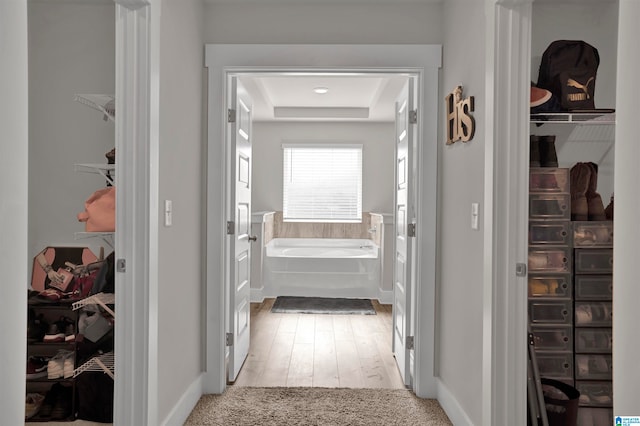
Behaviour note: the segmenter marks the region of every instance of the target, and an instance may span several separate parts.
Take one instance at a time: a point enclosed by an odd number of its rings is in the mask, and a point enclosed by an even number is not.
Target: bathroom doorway
[[[411,382],[411,361],[404,354],[405,338],[410,332],[410,311],[403,302],[412,293],[403,294],[405,277],[411,277],[404,252],[394,257],[396,229],[405,230],[406,224],[395,222],[409,216],[406,210],[409,159],[394,160],[397,152],[408,154],[406,143],[415,125],[396,125],[396,121],[408,121],[407,111],[414,109],[409,104],[409,82],[416,79],[407,73],[348,73],[335,71],[319,72],[240,73],[228,86],[238,94],[229,93],[238,131],[232,144],[245,139],[251,142],[251,156],[244,152],[230,165],[232,178],[238,174],[243,163],[250,164],[250,171],[236,187],[245,187],[250,180],[253,229],[245,231],[238,213],[246,210],[243,206],[229,209],[236,231],[234,238],[240,246],[251,236],[251,305],[250,322],[244,280],[250,273],[242,273],[243,260],[231,267],[230,305],[237,311],[229,318],[234,344],[230,351],[228,381],[240,384],[268,386],[383,387],[403,387]],[[269,313],[276,296],[345,297],[373,298],[377,316],[345,316]],[[336,258],[330,259],[264,256],[273,249],[264,247],[290,239],[321,244],[361,241],[380,245],[374,267],[361,258]],[[342,154],[344,150],[357,152],[358,173],[327,184],[352,163],[343,162],[323,179],[323,184],[336,186],[313,199],[314,209],[310,212],[304,209],[309,201],[305,192],[302,209],[292,201],[285,184],[297,174],[324,172],[318,163]],[[360,213],[353,224],[348,220],[286,218],[295,214],[316,214],[325,198],[339,191],[341,199],[329,202],[331,215],[348,214],[334,207],[346,198],[340,189],[358,185]],[[394,182],[401,175],[401,209],[396,215]],[[238,259],[246,259],[250,254],[234,249]],[[306,162],[304,168],[296,169],[293,159]],[[396,149],[395,139],[406,142],[404,148]],[[407,238],[401,238],[399,246],[406,251]],[[248,324],[252,337],[242,339]],[[395,299],[397,306],[393,317],[391,307]],[[380,219],[373,226],[371,213]],[[242,196],[237,188],[230,196]],[[307,160],[305,150],[314,151]],[[244,102],[232,101],[244,97]],[[395,345],[391,337],[397,334]]]
[[[425,397],[434,395],[435,389],[433,370],[434,348],[434,331],[433,316],[424,312],[434,312],[435,276],[435,195],[437,157],[436,136],[437,70],[440,64],[440,46],[415,46],[420,53],[413,52],[405,63],[414,64],[410,68],[390,65],[398,60],[398,55],[385,56],[390,49],[381,45],[379,52],[376,47],[342,46],[270,46],[251,47],[208,45],[207,50],[207,65],[209,69],[209,170],[214,176],[209,178],[209,223],[227,222],[233,209],[230,205],[231,159],[235,157],[228,142],[220,147],[220,137],[231,133],[221,117],[229,117],[221,111],[230,104],[221,103],[220,99],[230,100],[226,95],[231,77],[249,73],[331,73],[356,74],[377,73],[413,75],[418,84],[416,88],[416,142],[410,145],[416,148],[416,155],[409,161],[401,164],[411,166],[420,173],[411,182],[416,184],[416,206],[411,212],[414,221],[422,225],[413,240],[416,250],[409,256],[406,271],[413,274],[420,286],[407,286],[415,296],[405,307],[405,314],[416,313],[416,320],[403,322],[415,337],[415,349],[406,349],[406,367],[413,367],[414,377],[410,384],[418,395]],[[238,318],[237,305],[230,309],[231,286],[229,280],[236,269],[231,267],[229,251],[226,243],[218,244],[228,237],[209,226],[208,263],[208,296],[207,307],[210,327],[207,334],[208,358],[209,385],[213,392],[226,386],[224,373],[234,341],[231,336],[231,346],[221,351],[219,345],[224,335],[234,329],[234,320]],[[364,56],[352,60],[353,66],[345,67],[342,59],[336,62],[336,57],[354,57],[347,53],[353,50],[370,50]],[[310,68],[304,64],[317,63],[324,55],[323,68]],[[246,68],[233,68],[232,64],[244,55],[248,55],[240,61]],[[214,200],[225,200],[225,206],[213,204]],[[274,68],[276,60],[289,65]],[[218,266],[224,274],[215,273]],[[221,286],[218,276],[227,284]],[[407,47],[406,54],[414,48]],[[414,309],[418,303],[421,309]],[[402,339],[403,346],[408,340]]]

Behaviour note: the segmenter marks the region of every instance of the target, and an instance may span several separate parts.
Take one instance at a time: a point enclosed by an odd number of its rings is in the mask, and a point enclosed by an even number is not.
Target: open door
[[[256,238],[250,237],[251,223],[251,123],[252,103],[245,89],[236,77],[231,77],[228,118],[228,134],[230,138],[230,204],[232,211],[228,211],[227,231],[230,245],[229,250],[228,280],[229,296],[229,318],[227,344],[230,347],[227,378],[230,383],[235,381],[248,354],[250,339],[250,278],[251,258],[250,242]]]
[[[411,352],[413,348],[413,336],[410,335],[411,331],[412,263],[415,232],[414,183],[413,176],[414,172],[413,163],[413,143],[415,122],[414,93],[414,81],[410,77],[396,101],[396,129],[395,133],[396,151],[395,228],[395,252],[393,298],[393,352],[404,383],[408,387],[411,383]]]

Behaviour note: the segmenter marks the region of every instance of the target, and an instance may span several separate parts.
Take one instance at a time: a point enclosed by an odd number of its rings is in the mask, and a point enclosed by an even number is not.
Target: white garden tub
[[[299,238],[275,238],[266,245],[264,264],[265,292],[271,296],[297,296],[369,298],[378,297],[380,263],[379,248],[373,241],[365,239]]]

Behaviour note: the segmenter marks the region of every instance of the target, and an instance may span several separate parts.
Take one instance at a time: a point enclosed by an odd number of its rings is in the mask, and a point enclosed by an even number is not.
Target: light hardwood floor
[[[403,384],[391,351],[392,327],[391,306],[373,302],[377,315],[286,314],[269,312],[275,299],[266,299],[263,303],[251,305],[251,344],[248,357],[236,381],[234,386],[295,387],[303,386],[320,387],[375,388],[404,389]]]

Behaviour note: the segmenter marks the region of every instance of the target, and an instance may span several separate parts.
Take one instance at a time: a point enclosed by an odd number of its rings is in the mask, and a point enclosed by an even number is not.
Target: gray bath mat
[[[327,314],[351,314],[372,315],[376,314],[370,299],[327,298],[317,297],[303,297],[279,296],[276,300],[270,312],[279,313]]]

